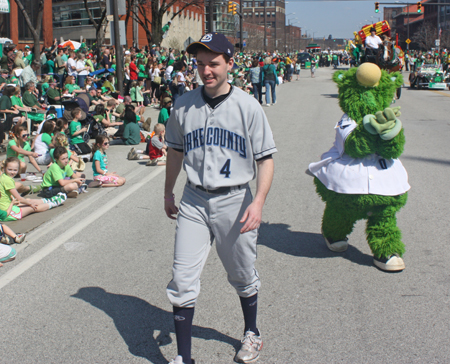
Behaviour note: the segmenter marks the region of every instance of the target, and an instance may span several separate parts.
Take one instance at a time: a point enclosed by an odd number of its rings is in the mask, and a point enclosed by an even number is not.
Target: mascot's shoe
[[[348,238],[346,238],[343,240],[338,241],[334,242],[330,239],[324,236],[323,231],[321,231],[328,248],[332,251],[335,252],[343,252],[347,250],[348,248]]]
[[[405,265],[403,260],[398,254],[394,254],[386,258],[375,258],[374,256],[374,265],[380,269],[384,271],[392,272],[401,271],[405,269]]]

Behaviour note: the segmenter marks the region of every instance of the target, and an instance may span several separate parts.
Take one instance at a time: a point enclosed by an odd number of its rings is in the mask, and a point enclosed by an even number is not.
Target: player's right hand
[[[179,210],[178,209],[176,206],[174,201],[169,201],[165,200],[165,206],[164,208],[167,216],[171,219],[176,220],[177,217],[176,216]]]

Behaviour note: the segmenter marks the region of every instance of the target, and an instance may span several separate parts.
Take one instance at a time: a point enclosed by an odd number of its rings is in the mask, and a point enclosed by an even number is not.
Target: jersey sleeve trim
[[[277,151],[276,147],[273,147],[255,154],[254,155],[254,159],[257,160],[258,160],[266,156],[276,153]]]

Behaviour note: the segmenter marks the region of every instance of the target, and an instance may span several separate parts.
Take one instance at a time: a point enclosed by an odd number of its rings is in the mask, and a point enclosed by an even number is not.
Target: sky
[[[333,38],[344,38],[348,39],[353,38],[353,32],[360,30],[363,25],[376,22],[383,19],[383,5],[380,5],[380,12],[375,14],[375,1],[370,0],[360,1],[331,1],[315,0],[311,1],[299,0],[286,0],[286,14],[290,24],[301,27],[302,29],[302,35],[305,34],[319,38],[327,37],[331,34]],[[394,2],[394,0],[390,0],[389,2]],[[296,14],[288,15],[292,13]]]

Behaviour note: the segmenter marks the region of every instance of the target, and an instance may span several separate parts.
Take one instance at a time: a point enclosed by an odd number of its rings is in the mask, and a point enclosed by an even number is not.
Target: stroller
[[[91,138],[95,139],[99,135],[105,135],[107,134],[102,124],[97,122],[89,110],[90,104],[90,100],[87,94],[78,94],[76,97],[69,101],[62,101],[65,109],[64,116],[69,122],[72,120],[71,115],[71,111],[77,107],[81,108],[83,117],[84,116],[86,117],[79,121],[81,122],[82,126],[87,128],[87,131],[83,135],[83,140],[88,144]]]

